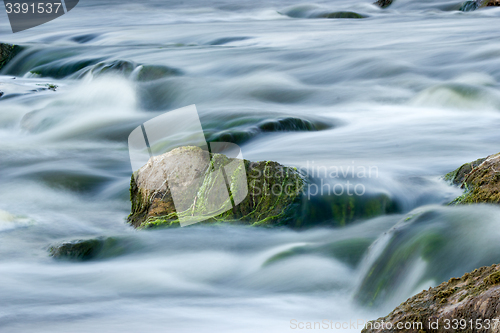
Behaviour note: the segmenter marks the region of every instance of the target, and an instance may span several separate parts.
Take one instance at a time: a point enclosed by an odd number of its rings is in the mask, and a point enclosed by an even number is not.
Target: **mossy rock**
[[[131,212],[128,218],[129,223],[136,228],[177,227],[184,225],[186,220],[195,219],[199,216],[207,216],[201,220],[204,224],[225,223],[270,227],[284,226],[296,229],[301,229],[319,226],[332,227],[342,227],[360,220],[364,220],[385,214],[398,212],[398,208],[394,201],[385,193],[368,193],[361,195],[340,195],[330,194],[314,196],[309,195],[308,190],[314,180],[304,176],[296,168],[284,166],[276,162],[269,161],[253,162],[240,159],[236,167],[227,168],[236,161],[221,154],[211,154],[197,147],[180,147],[162,155],[150,159],[148,163],[132,175],[130,188]],[[211,201],[207,207],[208,198],[224,198],[215,206]],[[223,169],[227,174],[216,176],[214,172]],[[171,189],[174,185],[176,196],[175,205]],[[245,195],[239,198],[234,196],[242,193]],[[246,179],[243,184],[240,179]],[[216,214],[210,213],[221,211]]]
[[[487,267],[482,267],[464,275],[460,278],[452,278],[436,287],[425,290],[409,299],[398,306],[388,315],[368,323],[361,333],[382,333],[403,332],[397,329],[399,323],[416,323],[403,331],[412,333],[433,332],[451,332],[446,323],[453,325],[455,319],[460,323],[466,323],[456,332],[497,332],[498,326],[493,319],[500,318],[500,264]],[[431,327],[431,323],[439,322],[437,326]],[[490,329],[485,326],[488,321]]]
[[[51,246],[48,250],[50,254],[53,258],[61,260],[80,261],[86,261],[114,257],[118,256],[126,252],[130,242],[124,239],[113,237],[97,237],[99,238],[72,240],[74,241],[65,242]]]
[[[0,70],[15,56],[23,49],[19,46],[10,44],[3,43],[0,43]]]
[[[470,163],[466,163],[457,169],[445,175],[444,178],[446,181],[450,181],[452,184],[461,186],[467,176],[473,169],[477,167],[487,159],[485,158],[480,158],[482,159],[477,159],[477,160]]]
[[[244,160],[235,168],[228,168],[235,160],[220,154],[211,154],[197,147],[180,147],[162,155],[153,158],[132,176],[130,188],[132,207],[128,220],[135,228],[176,227],[180,226],[179,217],[200,216],[215,210],[206,208],[206,198],[215,198],[223,196],[226,189],[230,189],[230,202],[239,203],[217,215],[206,219],[203,223],[219,223],[223,222],[259,226],[280,226],[292,224],[301,209],[301,194],[306,181],[295,168],[285,167],[276,162],[252,162]],[[170,186],[180,186],[166,183],[167,175],[182,185],[182,198],[196,198],[190,202],[181,202],[180,206],[189,207],[183,211],[177,212]],[[222,176],[214,171],[224,169],[226,173],[224,177],[228,188],[220,186]],[[246,176],[246,184],[239,183],[237,179],[242,179],[241,172]],[[248,193],[242,201],[235,198],[240,193]],[[178,207],[180,202],[175,200]]]
[[[446,175],[445,178],[456,185],[461,185],[465,190],[464,194],[452,202],[452,204],[466,204],[485,203],[500,204],[500,153],[490,156],[484,159],[480,159],[462,166],[458,169]]]

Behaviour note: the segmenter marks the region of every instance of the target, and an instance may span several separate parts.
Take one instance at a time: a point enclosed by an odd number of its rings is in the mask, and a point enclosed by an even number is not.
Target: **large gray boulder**
[[[204,222],[208,223],[231,222],[251,225],[270,226],[289,225],[295,220],[300,211],[302,191],[306,181],[295,168],[285,167],[276,162],[252,162],[245,160],[231,159],[222,154],[210,154],[198,147],[180,147],[162,155],[153,158],[132,176],[130,191],[131,195],[132,211],[128,219],[135,228],[168,227],[180,227],[180,219],[205,215],[220,209],[221,213],[207,218]],[[227,200],[217,200],[225,196]],[[181,211],[177,211],[178,207],[183,207]],[[224,169],[224,173],[216,172]],[[226,197],[229,191],[231,197]]]

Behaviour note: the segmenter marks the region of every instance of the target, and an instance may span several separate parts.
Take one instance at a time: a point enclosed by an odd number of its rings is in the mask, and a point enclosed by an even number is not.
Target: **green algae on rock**
[[[500,316],[500,265],[494,265],[489,267],[482,267],[464,275],[460,278],[452,278],[436,287],[425,290],[407,300],[397,307],[388,315],[366,324],[362,333],[381,333],[402,332],[402,329],[397,329],[399,323],[411,323],[412,325],[405,328],[404,332],[414,333],[431,332],[449,332],[453,331],[468,332],[497,332],[500,325],[497,320]],[[456,330],[450,330],[455,319],[460,325]]]
[[[486,203],[500,204],[500,153],[489,156],[484,159],[479,159],[473,162],[463,165],[456,170],[446,175],[445,179],[450,181],[456,185],[461,185],[465,190],[464,194],[452,202],[452,204],[463,204]]]
[[[21,47],[15,45],[3,43],[0,43],[0,70],[16,55],[21,51]]]
[[[179,217],[203,215],[208,209],[204,204],[204,198],[220,196],[220,186],[216,186],[221,180],[212,171],[223,168],[231,172],[225,175],[231,196],[230,200],[235,203],[234,196],[241,192],[237,180],[242,172],[246,175],[248,195],[238,204],[228,210],[207,219],[204,223],[230,222],[258,226],[279,226],[292,224],[301,209],[301,194],[305,184],[305,180],[295,168],[285,167],[276,162],[251,162],[246,160],[238,167],[231,169],[226,168],[233,160],[221,154],[211,154],[197,147],[180,147],[162,155],[153,158],[132,176],[130,189],[132,206],[132,211],[128,219],[135,228],[170,227],[180,227]],[[180,212],[176,211],[172,193],[166,181],[168,175],[173,179],[179,179],[187,198],[200,198],[188,204],[189,208]]]

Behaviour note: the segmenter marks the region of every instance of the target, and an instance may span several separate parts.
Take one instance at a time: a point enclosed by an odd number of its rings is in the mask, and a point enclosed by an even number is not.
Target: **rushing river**
[[[334,0],[307,4],[287,0],[155,1],[144,2],[83,0],[71,13],[39,27],[12,35],[5,13],[0,20],[0,41],[22,45],[25,49],[0,72],[0,184],[0,332],[293,332],[293,323],[327,320],[336,323],[374,319],[415,293],[478,267],[500,262],[500,209],[493,207],[450,207],[443,205],[462,193],[442,180],[441,176],[466,162],[500,151],[500,43],[497,30],[500,10],[495,8],[467,13],[458,12],[459,1],[435,0],[398,0],[385,11],[364,0]],[[298,167],[372,168],[376,173],[356,180],[367,192],[384,194],[398,206],[391,214],[359,220],[343,228],[314,228],[300,231],[222,226],[200,226],[168,230],[135,231],[125,221],[130,209],[128,194],[131,171],[127,145],[128,134],[141,123],[167,111],[196,103],[206,135],[236,138],[246,159],[275,161]],[[98,236],[119,237],[125,248],[123,255],[79,263],[53,260],[47,253],[48,246],[63,241]],[[351,11],[367,17],[362,19],[320,19],[322,12]],[[293,118],[293,124],[283,130],[262,130],[257,124]],[[361,326],[348,326],[345,332],[360,332]]]

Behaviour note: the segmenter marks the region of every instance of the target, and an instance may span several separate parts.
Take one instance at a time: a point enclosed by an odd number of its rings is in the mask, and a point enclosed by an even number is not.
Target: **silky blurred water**
[[[460,190],[448,186],[440,177],[462,164],[500,151],[500,43],[495,27],[500,15],[500,9],[493,8],[467,13],[458,12],[459,1],[398,0],[384,11],[366,1],[321,1],[313,4],[296,1],[144,1],[83,1],[67,15],[39,27],[12,35],[6,14],[0,14],[0,41],[22,45],[25,50],[0,72],[0,176],[0,331],[5,332],[290,332],[290,319],[305,322],[328,320],[336,322],[376,318],[416,292],[477,267],[498,262],[500,250],[494,243],[500,209],[493,207],[437,207],[460,195]],[[129,133],[141,123],[167,111],[196,103],[205,133],[234,135],[235,127],[250,135],[239,143],[246,160],[272,160],[292,166],[376,166],[378,176],[359,180],[369,191],[386,194],[399,205],[398,213],[358,222],[345,228],[319,228],[300,232],[233,227],[198,227],[175,230],[134,231],[124,222],[130,210],[128,189],[131,171],[126,142]],[[360,294],[377,285],[376,279],[369,281],[366,274],[374,264],[381,269],[396,251],[388,238],[397,237],[400,223],[423,209],[435,212],[425,219],[426,228],[410,227],[405,239],[419,239],[430,231],[447,239],[446,246],[434,248],[435,253],[408,258],[404,269],[372,307]],[[122,256],[84,263],[58,262],[48,256],[47,247],[62,241],[96,236],[124,237],[132,249]],[[294,248],[311,248],[360,239],[375,243],[356,264],[315,249],[268,265],[268,259]],[[259,131],[255,124],[285,118],[296,118],[317,125],[317,131]],[[368,17],[361,19],[320,19],[321,13],[350,10]],[[161,76],[140,77],[147,67],[161,68]],[[56,91],[48,90],[46,84],[58,85]],[[359,332],[361,327],[344,331]]]

